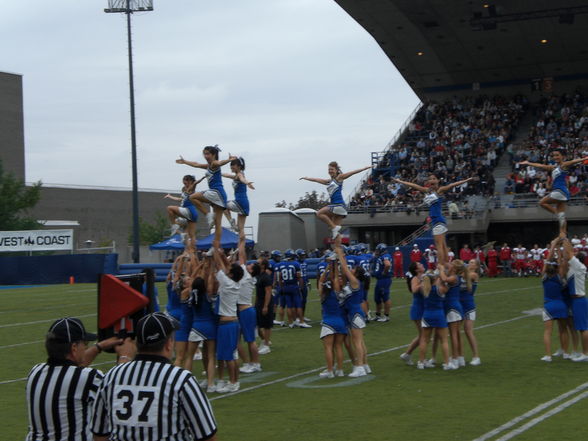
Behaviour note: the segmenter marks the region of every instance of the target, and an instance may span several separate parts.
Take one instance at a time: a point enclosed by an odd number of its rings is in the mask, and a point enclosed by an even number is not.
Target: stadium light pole
[[[134,263],[140,263],[140,251],[139,246],[140,242],[139,227],[138,179],[137,166],[136,132],[135,117],[134,83],[133,66],[131,28],[131,14],[134,12],[144,12],[153,11],[153,0],[108,0],[108,7],[103,11],[107,13],[123,13],[127,15],[127,30],[129,77],[130,101],[131,137],[132,169],[132,209],[133,231],[133,247],[132,258]]]

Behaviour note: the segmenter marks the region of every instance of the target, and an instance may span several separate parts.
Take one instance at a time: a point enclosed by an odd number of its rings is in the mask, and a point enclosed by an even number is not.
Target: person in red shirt
[[[422,253],[419,248],[417,244],[414,244],[412,249],[410,253],[410,258],[411,262],[421,263],[422,257]]]
[[[396,247],[394,252],[393,255],[393,265],[394,271],[393,273],[394,277],[398,278],[402,278],[404,277],[403,270],[403,255],[399,247]]]
[[[459,253],[460,260],[467,262],[472,259],[474,258],[474,254],[471,249],[470,249],[468,244],[464,244],[462,248]]]
[[[500,251],[499,256],[500,261],[502,265],[502,271],[504,275],[508,277],[512,276],[512,269],[511,271],[512,259],[511,249],[506,242],[504,243]]]
[[[488,276],[491,277],[496,277],[498,272],[497,270],[498,266],[498,252],[493,247],[488,250],[487,255]]]

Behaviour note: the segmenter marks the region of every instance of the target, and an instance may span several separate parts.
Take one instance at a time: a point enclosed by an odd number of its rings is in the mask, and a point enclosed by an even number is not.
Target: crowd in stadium
[[[528,137],[522,142],[515,145],[509,145],[507,150],[513,167],[513,172],[508,176],[504,189],[506,193],[535,193],[541,198],[548,192],[549,182],[548,172],[529,166],[520,166],[519,162],[525,160],[545,163],[549,162],[549,153],[552,149],[565,146],[567,158],[582,157],[588,156],[588,102],[582,93],[578,92],[573,94],[555,95],[541,100],[534,108],[534,119],[529,131]],[[588,189],[588,166],[580,165],[570,171],[568,181],[571,196],[586,196]]]
[[[459,200],[468,195],[492,195],[494,191],[494,180],[492,173],[498,159],[506,147],[528,105],[524,96],[510,99],[483,97],[456,99],[440,103],[431,102],[424,104],[408,127],[406,138],[386,153],[378,165],[381,174],[375,178],[369,177],[362,185],[359,191],[350,202],[350,209],[374,206],[385,206],[397,211],[411,211],[418,208],[422,201],[422,194],[403,187],[391,181],[392,175],[411,182],[422,182],[431,173],[435,173],[443,182],[452,182],[475,176],[473,181],[453,189],[447,197],[452,200]]]

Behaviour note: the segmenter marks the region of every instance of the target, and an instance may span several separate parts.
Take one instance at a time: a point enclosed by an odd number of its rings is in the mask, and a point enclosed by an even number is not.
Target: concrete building
[[[301,209],[294,210],[294,213],[302,219],[304,223],[306,238],[306,247],[301,247],[307,250],[311,250],[317,248],[321,248],[325,246],[325,242],[330,236],[330,232],[326,224],[316,217],[316,210],[308,208],[303,208]]]
[[[270,210],[264,211],[259,214],[257,250],[261,250],[270,251],[274,249],[284,250],[288,248],[296,249],[306,247],[307,241],[305,226],[305,221],[297,214],[285,208],[275,208]]]
[[[25,162],[24,139],[23,104],[22,81],[22,76],[18,74],[0,72],[0,158],[2,162],[4,170],[11,173],[20,180],[25,180]]]

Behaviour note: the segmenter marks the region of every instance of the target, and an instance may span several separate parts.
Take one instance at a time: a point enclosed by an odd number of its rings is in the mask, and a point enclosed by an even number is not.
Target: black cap
[[[49,329],[50,339],[70,343],[82,341],[93,341],[97,339],[97,335],[87,332],[81,320],[75,318],[68,317],[59,319],[53,323]]]
[[[173,332],[180,329],[180,323],[173,317],[164,313],[156,312],[147,315],[141,318],[138,323],[136,332],[137,342],[142,345],[151,344],[165,339]]]

